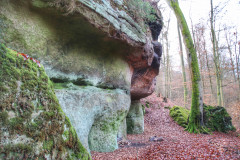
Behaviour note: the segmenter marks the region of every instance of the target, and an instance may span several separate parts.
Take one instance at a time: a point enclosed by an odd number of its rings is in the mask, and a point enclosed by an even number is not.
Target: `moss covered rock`
[[[206,106],[205,104],[204,109],[204,120],[207,127],[213,131],[226,132],[230,131],[234,131],[235,129],[235,128],[232,124],[232,119],[228,113],[227,112],[225,108],[220,106],[215,107],[211,106]]]
[[[208,106],[204,105],[204,115],[203,120],[204,118],[204,123],[208,129],[209,128],[212,131],[226,132],[235,130],[235,128],[232,124],[232,119],[224,107],[217,106],[217,107],[212,106]],[[174,106],[174,107],[170,109],[170,115],[180,126],[185,127],[187,126],[188,122],[188,118],[190,111],[186,109],[183,107],[178,106]]]
[[[26,60],[23,56],[12,50],[5,47],[4,45],[0,44],[0,159],[87,159],[91,159],[89,154],[79,141],[75,131],[70,122],[61,109],[54,92],[53,87],[48,77],[45,72],[43,67],[41,67],[31,59]]]
[[[173,119],[175,121],[181,126],[185,128],[186,126],[187,128],[188,118],[190,111],[186,109],[183,107],[178,106],[174,106],[174,107],[170,109],[170,115]]]
[[[130,134],[140,134],[144,132],[144,116],[142,106],[140,102],[141,101],[132,101],[131,104],[128,114],[126,118],[127,128],[127,133]]]
[[[54,90],[64,112],[69,118],[76,131],[81,142],[85,148],[93,151],[106,152],[111,152],[118,149],[117,138],[118,130],[120,126],[123,122],[126,117],[130,104],[130,98],[128,94],[119,89],[105,89],[99,88],[92,86],[78,86],[70,83],[65,85],[55,85],[58,89]]]
[[[154,45],[152,42],[157,40],[162,24],[160,16],[158,16],[159,25],[155,25],[151,24],[151,27],[143,25],[130,16],[125,5],[127,1],[115,1],[115,3],[111,0],[76,0],[72,1],[64,0],[34,0],[30,1],[22,0],[15,1],[11,0],[0,0],[0,42],[5,44],[11,48],[28,54],[32,57],[39,59],[44,67],[47,75],[56,84],[56,95],[63,110],[69,118],[77,133],[80,140],[85,147],[97,151],[112,151],[117,148],[117,130],[121,122],[124,129],[125,125],[125,116],[130,106],[130,96],[140,99],[149,95],[153,92],[155,82],[154,79],[158,73],[161,45]],[[32,83],[28,90],[34,90],[35,86],[39,86],[34,79],[34,74],[27,77]],[[50,142],[43,145],[47,148],[53,144]],[[133,95],[138,92],[138,97]],[[153,32],[157,27],[157,33]],[[134,88],[131,87],[134,81]],[[122,135],[126,134],[123,130]],[[113,128],[108,132],[109,128]]]

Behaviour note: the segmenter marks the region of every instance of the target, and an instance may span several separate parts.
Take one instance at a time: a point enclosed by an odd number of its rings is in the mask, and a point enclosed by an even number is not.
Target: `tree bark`
[[[170,65],[169,50],[169,44],[168,35],[170,20],[170,19],[169,17],[167,28],[165,35],[166,43],[166,58],[165,56],[166,60],[166,64],[165,75],[165,97],[168,98],[169,98],[170,88],[170,76],[169,78],[170,74]]]
[[[212,99],[213,94],[214,96],[213,87],[212,80],[210,68],[209,63],[208,55],[208,51],[206,49],[206,43],[205,42],[206,42],[204,38],[204,48],[204,49],[206,61],[208,73],[209,80],[210,84],[211,92],[211,101]]]
[[[186,76],[185,67],[183,53],[182,39],[181,36],[179,24],[178,24],[177,28],[178,32],[179,43],[180,49],[180,53],[179,51],[181,61],[182,75],[183,79],[184,93],[184,107],[186,107],[187,101],[187,97],[188,93],[187,86]]]
[[[236,59],[237,67],[236,65],[237,69],[237,76],[239,87],[239,102],[240,100],[240,40],[238,43],[239,47],[239,51],[238,56],[236,52]],[[237,42],[237,37],[236,40]]]
[[[213,8],[213,4],[212,0],[210,0],[211,4],[211,31],[212,39],[213,53],[214,59],[215,71],[216,75],[217,87],[217,99],[218,105],[222,106],[222,101],[221,96],[222,98],[221,89],[220,71],[219,58],[217,54],[217,45],[215,32],[214,25]]]
[[[175,14],[177,18],[178,23],[179,23],[184,42],[187,51],[189,68],[191,73],[192,89],[192,95],[191,112],[190,112],[188,125],[186,129],[187,130],[191,133],[193,132],[195,133],[206,132],[203,121],[203,107],[202,92],[201,79],[199,69],[198,60],[196,52],[190,32],[186,21],[184,16],[180,8],[177,0],[167,0],[170,5],[174,11]]]
[[[195,29],[196,35],[195,35],[193,27],[193,24],[192,26],[192,34],[194,39],[194,43],[195,49],[198,55],[199,62],[200,68],[200,73],[202,78],[200,79],[202,79],[203,95],[205,94],[205,80],[204,82],[205,77],[204,75],[203,68],[202,55],[203,49],[201,45],[202,45],[201,40],[201,39],[203,35],[202,31],[200,30],[201,29],[196,27]]]
[[[233,55],[231,48],[231,47],[228,37],[226,29],[225,31],[225,36],[227,44],[227,47],[229,52],[231,65],[232,68],[231,69],[233,73],[234,80],[236,81],[237,80],[235,70],[235,68],[232,55]]]
[[[221,32],[218,32],[218,38],[216,40],[216,49],[217,49],[216,51],[218,60],[219,72],[220,89],[221,102],[221,106],[224,106],[224,101],[223,86],[223,70],[220,64],[221,64],[221,55],[219,51],[219,44],[218,44],[220,36],[219,33]],[[223,63],[224,65],[224,62]]]

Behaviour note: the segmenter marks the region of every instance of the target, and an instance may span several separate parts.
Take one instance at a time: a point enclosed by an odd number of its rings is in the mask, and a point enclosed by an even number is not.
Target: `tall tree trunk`
[[[169,98],[170,89],[169,85],[170,87],[170,76],[169,78],[170,74],[170,65],[169,50],[169,44],[168,35],[170,20],[170,19],[169,17],[167,28],[165,37],[166,41],[166,58],[165,56],[166,60],[166,68],[165,72],[166,70],[165,75],[165,90],[166,88],[165,97],[168,98]]]
[[[192,19],[190,16],[191,24],[191,30],[192,32],[193,42],[195,50],[196,50],[196,43],[194,29]]]
[[[229,52],[231,65],[231,69],[233,73],[234,80],[236,81],[237,80],[235,70],[235,68],[232,55],[233,55],[232,52],[230,43],[228,37],[226,29],[225,32],[225,36],[227,44],[227,47]]]
[[[213,50],[214,62],[216,75],[217,87],[217,99],[218,105],[222,106],[221,91],[220,72],[219,57],[218,59],[217,53],[216,34],[215,36],[214,22],[213,17],[214,19],[213,10],[213,4],[212,0],[210,0],[211,4],[211,28],[212,42]]]
[[[185,67],[183,53],[182,39],[181,36],[179,24],[178,24],[177,28],[178,32],[179,43],[180,49],[180,53],[179,51],[181,61],[182,75],[183,79],[184,93],[184,107],[186,107],[187,101],[187,97],[188,93],[187,86],[186,76]]]
[[[166,60],[166,56],[167,55],[163,54],[164,62],[164,96],[167,97],[167,69]]]
[[[216,51],[218,60],[219,72],[220,89],[221,102],[221,106],[224,106],[224,101],[223,86],[223,72],[222,68],[220,64],[221,64],[221,55],[219,51],[219,46],[218,44],[220,35],[219,37],[219,32],[218,34],[218,39],[216,39]],[[224,65],[224,62],[223,63]]]
[[[200,68],[200,72],[202,79],[202,80],[203,94],[207,93],[205,91],[205,77],[203,69],[203,63],[201,57],[201,56],[200,52],[198,57],[199,57]]]
[[[205,132],[205,129],[203,119],[203,108],[202,91],[201,80],[198,63],[198,60],[196,52],[190,32],[186,21],[184,16],[180,8],[177,0],[167,0],[170,5],[174,11],[181,29],[181,31],[186,49],[187,51],[189,68],[191,73],[192,89],[192,98],[191,111],[189,117],[189,121],[188,125],[186,129],[187,130],[191,133],[193,132],[196,133]]]
[[[168,56],[167,52],[168,52],[166,48],[165,63],[165,67],[166,65],[165,72],[165,97],[168,98],[168,65],[169,67],[168,62]],[[166,46],[167,49],[169,47]],[[166,44],[168,44],[167,42]]]
[[[193,24],[192,27],[192,34],[194,39],[194,43],[195,49],[198,55],[199,62],[200,68],[200,72],[202,79],[201,78],[202,82],[203,90],[203,96],[205,93],[205,83],[204,78],[205,80],[203,69],[202,54],[201,56],[202,51],[201,44],[201,35],[199,33],[195,36],[194,30],[193,28]]]
[[[163,94],[166,98],[166,75],[165,77],[166,69],[166,64],[165,49],[164,34],[163,32],[162,37],[162,50],[163,64],[163,77],[162,75],[163,79],[162,82],[164,82],[163,87],[164,85],[163,90],[164,91]]]
[[[166,74],[165,72],[166,78],[166,98],[169,98],[169,91],[170,93],[169,88],[169,84],[170,86],[169,81],[169,69],[170,71],[169,67],[170,69],[169,58],[169,49],[168,44],[169,46],[168,39],[166,45],[167,45],[166,48],[167,46],[166,50],[167,48],[166,55]]]
[[[162,72],[162,77],[161,75],[162,81],[161,79],[162,84],[161,87],[162,85],[161,91],[162,89],[162,93],[160,90],[160,94],[161,92],[164,97],[165,95],[165,74],[164,76],[166,66],[165,61],[165,53],[164,38],[164,34],[162,33],[161,43],[162,45],[162,61],[161,59],[162,65],[162,70],[159,71]]]
[[[238,43],[239,47],[239,51],[238,56],[236,52],[236,61],[237,67],[236,65],[237,69],[237,76],[239,87],[239,94],[238,92],[239,96],[239,102],[240,100],[240,41]],[[237,41],[237,38],[236,39]]]
[[[236,65],[237,73],[237,77],[239,88],[239,94],[238,92],[239,96],[238,99],[240,102],[240,40],[238,43],[237,31],[237,29],[235,33],[234,32],[235,36],[235,51]],[[237,53],[237,45],[239,45],[239,53]]]
[[[207,67],[209,80],[210,84],[211,92],[211,102],[212,100],[212,96],[214,95],[213,88],[212,80],[211,73],[210,69],[208,56],[208,52],[206,48],[206,41],[204,37],[204,44],[203,44],[205,55]]]
[[[171,100],[172,96],[172,91],[171,93],[172,89],[172,87],[171,89],[172,85],[172,73],[171,75],[172,71],[172,68],[170,63],[169,72],[169,97]]]

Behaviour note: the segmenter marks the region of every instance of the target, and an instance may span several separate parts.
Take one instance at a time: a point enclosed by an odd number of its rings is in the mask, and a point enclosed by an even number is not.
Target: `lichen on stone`
[[[91,159],[89,154],[79,141],[75,131],[60,107],[60,106],[54,92],[52,84],[45,72],[43,66],[39,67],[37,64],[30,60],[24,60],[23,56],[18,56],[17,52],[5,47],[3,44],[0,44],[0,120],[0,159],[47,159]],[[68,131],[68,135],[64,135],[63,131]],[[62,139],[65,136],[66,140]]]

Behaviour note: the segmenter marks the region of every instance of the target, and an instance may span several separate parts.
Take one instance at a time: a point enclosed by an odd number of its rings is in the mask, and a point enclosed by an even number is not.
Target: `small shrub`
[[[146,101],[145,103],[145,107],[150,108],[150,102]]]
[[[150,108],[151,106],[150,102],[146,101],[145,102],[145,106],[144,104],[142,105],[143,115],[147,114],[146,113],[146,108]]]

